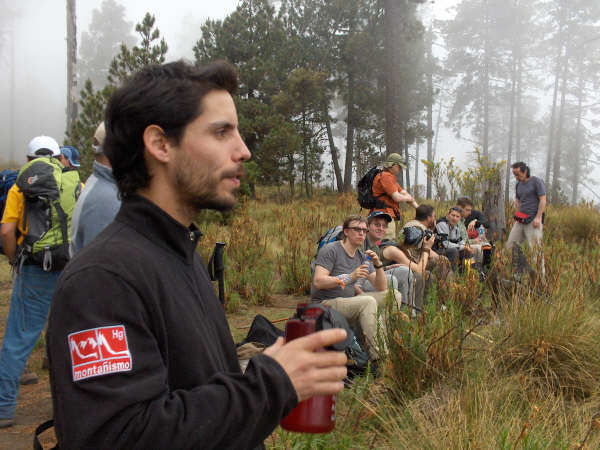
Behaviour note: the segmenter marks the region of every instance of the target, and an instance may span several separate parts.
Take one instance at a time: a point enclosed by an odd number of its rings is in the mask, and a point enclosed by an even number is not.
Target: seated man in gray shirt
[[[93,166],[93,173],[87,180],[84,188],[74,208],[71,224],[71,234],[70,253],[72,257],[98,235],[107,225],[111,223],[120,209],[121,203],[109,160],[105,155],[102,148],[105,135],[104,122],[97,127],[94,137],[95,160]]]
[[[359,324],[365,336],[366,346],[372,360],[377,360],[380,356],[377,346],[377,331],[378,325],[377,308],[386,298],[387,283],[383,267],[377,254],[371,250],[362,250],[368,229],[366,219],[358,215],[352,215],[347,217],[343,224],[343,240],[331,243],[321,249],[316,258],[311,291],[312,301],[328,305],[339,311],[352,324]],[[367,278],[373,285],[377,291],[364,294],[356,287],[357,280]],[[394,291],[398,307],[402,301],[399,291]],[[384,322],[380,321],[379,325],[383,330]]]

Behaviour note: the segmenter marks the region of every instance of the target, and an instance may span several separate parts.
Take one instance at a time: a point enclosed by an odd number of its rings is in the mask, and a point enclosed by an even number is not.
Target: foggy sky
[[[66,0],[5,0],[9,7],[18,10],[18,16],[6,34],[5,46],[0,50],[0,106],[0,165],[6,164],[12,154],[18,166],[25,162],[26,145],[32,137],[41,134],[51,135],[62,145],[64,139],[66,98]],[[182,58],[193,59],[192,47],[200,36],[200,26],[207,18],[222,19],[235,10],[238,0],[169,0],[117,0],[126,10],[126,19],[134,24],[140,22],[147,11],[156,16],[156,24],[169,47],[167,61]],[[465,168],[471,164],[474,147],[467,134],[465,139],[456,139],[450,130],[441,125],[438,141],[437,159],[455,157],[460,167]],[[77,0],[77,20],[78,44],[82,33],[90,24],[93,9],[100,9],[101,0]],[[453,14],[448,10],[458,0],[443,0],[421,6],[423,20],[427,23],[434,17],[438,19],[448,19]],[[420,163],[419,183],[425,182],[425,171]],[[544,167],[533,160],[532,168],[539,173]],[[14,74],[10,69],[12,65],[12,40],[14,36]],[[434,128],[437,118],[437,105],[434,105]],[[420,157],[424,159],[426,150],[423,144]],[[11,112],[11,104],[15,104],[15,110]]]
[[[9,7],[18,11],[18,16],[5,34],[6,38],[4,46],[0,52],[0,165],[6,164],[12,154],[17,164],[25,163],[26,145],[33,136],[47,134],[63,144],[65,125],[66,91],[66,0],[10,0],[5,2]],[[147,11],[156,16],[156,24],[169,46],[167,60],[174,60],[182,57],[193,58],[192,48],[200,34],[200,26],[207,18],[221,19],[235,10],[237,0],[202,1],[180,0],[116,0],[126,8],[126,19],[134,24],[141,21]],[[77,18],[78,44],[82,32],[89,26],[93,9],[99,9],[101,1],[77,0]],[[14,40],[14,74],[11,70],[13,58],[13,36]],[[188,31],[195,28],[199,31],[193,35]],[[12,112],[11,103],[16,106]],[[0,11],[3,16],[7,11]],[[14,83],[10,80],[14,75]]]

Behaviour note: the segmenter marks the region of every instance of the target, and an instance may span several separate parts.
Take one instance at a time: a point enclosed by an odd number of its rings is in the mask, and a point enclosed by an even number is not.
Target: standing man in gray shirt
[[[84,188],[75,206],[71,222],[71,234],[70,253],[72,257],[98,235],[106,226],[112,222],[120,208],[121,204],[115,180],[113,176],[110,162],[102,150],[105,136],[105,128],[104,123],[100,123],[94,135],[95,160],[93,164],[93,173],[87,180]]]
[[[505,247],[510,250],[515,244],[520,245],[526,239],[535,257],[538,252],[541,256],[541,272],[543,277],[545,272],[543,256],[541,249],[543,234],[543,217],[546,206],[546,190],[544,182],[540,178],[530,175],[530,168],[523,162],[517,162],[511,165],[513,174],[517,180],[516,189],[516,204],[515,221],[511,230]]]

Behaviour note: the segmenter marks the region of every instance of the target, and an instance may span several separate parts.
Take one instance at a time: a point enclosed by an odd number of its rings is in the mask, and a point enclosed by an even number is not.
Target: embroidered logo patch
[[[71,356],[73,381],[79,381],[87,378],[121,372],[131,371],[132,365],[132,358],[129,350],[124,325],[116,325],[85,330],[69,334],[68,341]]]

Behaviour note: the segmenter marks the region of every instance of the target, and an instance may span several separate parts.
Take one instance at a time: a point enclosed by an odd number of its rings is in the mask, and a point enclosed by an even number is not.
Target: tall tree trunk
[[[558,47],[558,53],[556,59],[553,99],[551,111],[550,125],[548,135],[548,148],[546,160],[545,182],[547,186],[550,184],[550,178],[552,167],[552,163],[554,147],[554,138],[556,133],[555,128],[557,100],[558,99],[559,85],[561,73],[561,68],[563,49],[564,47],[566,54],[566,49],[563,41],[564,9],[561,1],[561,13],[559,21],[559,29],[557,37],[560,41]]]
[[[385,109],[385,132],[386,154],[395,153],[401,154],[404,147],[403,138],[403,124],[402,109],[403,101],[401,65],[402,64],[400,52],[402,45],[403,16],[406,0],[384,0],[384,22],[385,44],[385,80],[386,86]]]
[[[409,190],[410,188],[410,170],[409,153],[409,149],[408,140],[406,136],[407,128],[405,125],[404,149],[404,156],[406,167],[405,171],[406,173],[406,184],[405,189]]]
[[[415,168],[414,173],[415,171],[414,184],[415,194],[418,187],[419,178],[418,180],[419,162],[420,144],[417,138],[416,142],[415,159]]]
[[[306,116],[303,106],[302,121],[302,126],[303,148],[303,178],[305,190],[306,197],[310,199],[310,195],[309,164],[309,153],[310,141],[307,130],[306,125]]]
[[[427,93],[428,97],[427,110],[427,130],[428,134],[427,139],[427,161],[431,164],[433,161],[433,147],[432,143],[433,137],[433,70],[432,42],[433,38],[432,30],[430,27],[429,34],[428,59],[428,86]],[[429,201],[432,197],[432,183],[430,171],[427,171],[426,197]],[[415,176],[415,187],[418,183],[418,178],[419,144],[417,141],[417,154]]]
[[[348,74],[348,100],[347,125],[346,148],[346,154],[344,176],[344,182],[343,189],[345,193],[351,191],[353,159],[354,137],[354,92],[355,88],[354,83],[354,75],[351,69]]]
[[[438,115],[436,123],[435,139],[433,147],[433,153],[432,157],[431,162],[434,162],[436,159],[438,140],[441,121],[441,116],[443,108],[443,104],[441,96],[440,95],[440,100],[439,104]]]
[[[545,183],[549,186],[550,180],[550,176],[552,168],[552,163],[554,144],[554,138],[556,133],[555,129],[556,113],[557,104],[561,72],[562,50],[562,45],[559,50],[559,54],[557,57],[555,72],[553,99],[551,110],[550,125],[548,135],[548,147],[546,161]]]
[[[77,90],[76,67],[76,55],[77,51],[76,32],[76,0],[67,0],[66,6],[67,32],[67,130],[70,130],[73,123],[77,117]]]
[[[511,78],[511,84],[510,117],[509,127],[508,144],[505,181],[505,194],[504,192],[505,201],[509,202],[509,190],[510,170],[512,154],[513,140],[514,117],[515,107],[516,90],[517,68],[517,63],[514,51],[513,53],[513,64]]]
[[[330,149],[336,182],[338,192],[343,192],[343,180],[339,163],[339,158],[337,149],[335,144],[331,127],[331,123],[329,115],[329,106],[327,100],[324,100],[323,105],[323,112],[325,119],[326,130]]]
[[[578,187],[580,180],[581,164],[582,166],[581,156],[582,134],[581,125],[583,110],[584,83],[585,84],[583,73],[579,73],[578,90],[578,105],[577,114],[576,137],[574,156],[575,162],[572,185],[572,195],[571,202],[573,205],[577,203],[578,195]]]
[[[288,175],[288,179],[290,190],[290,194],[292,198],[294,197],[295,193],[295,186],[294,163],[294,157],[293,153],[288,153],[287,156]]]
[[[522,67],[522,56],[519,48],[519,53],[517,63],[517,83],[516,106],[515,136],[515,155],[516,153],[515,161],[521,161],[522,157],[521,152],[521,134],[522,112]]]
[[[484,0],[484,28],[485,26],[484,35],[484,64],[483,89],[484,93],[483,106],[484,109],[483,114],[483,156],[486,157],[489,155],[489,114],[490,92],[490,40],[489,33],[490,23],[488,1]]]
[[[565,55],[562,73],[561,92],[561,100],[556,133],[556,140],[553,155],[553,170],[551,194],[551,201],[555,202],[558,201],[558,194],[561,169],[562,136],[564,125],[567,88],[568,66],[569,57],[568,54],[568,43],[565,51]]]

